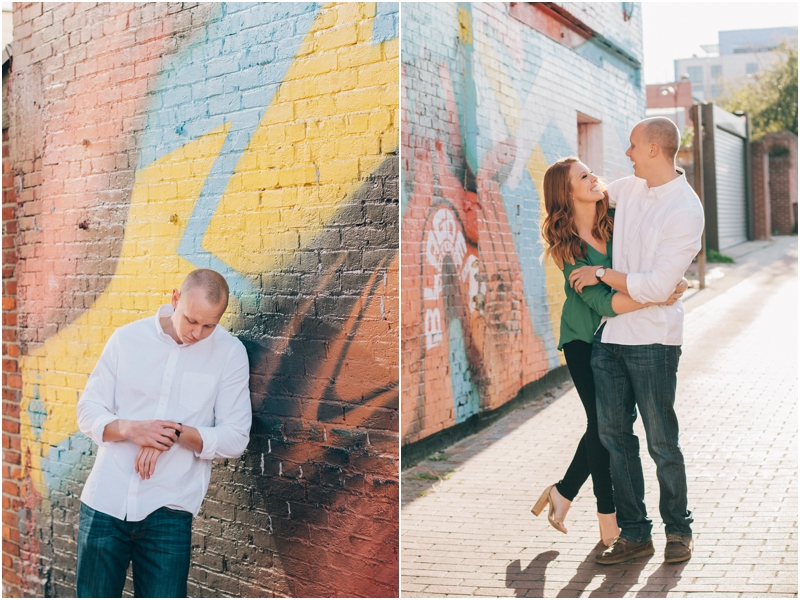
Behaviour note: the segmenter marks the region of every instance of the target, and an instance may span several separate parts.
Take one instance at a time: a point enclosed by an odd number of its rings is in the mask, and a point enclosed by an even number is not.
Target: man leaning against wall
[[[77,409],[79,428],[99,446],[97,457],[81,496],[77,560],[77,597],[121,597],[128,568],[131,561],[135,595],[147,597],[186,597],[191,552],[191,526],[208,488],[213,458],[238,458],[248,445],[251,422],[248,357],[242,343],[218,324],[228,304],[229,290],[224,278],[213,270],[199,269],[188,274],[180,289],[172,292],[171,304],[163,305],[154,316],[135,321],[116,330],[107,343],[79,401]]]

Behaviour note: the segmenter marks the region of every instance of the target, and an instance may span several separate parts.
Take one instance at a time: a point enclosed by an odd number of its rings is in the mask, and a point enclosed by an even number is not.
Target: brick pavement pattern
[[[401,592],[404,597],[457,596],[575,597],[797,597],[797,239],[784,238],[785,255],[709,301],[687,306],[684,345],[679,371],[677,405],[689,484],[689,505],[694,514],[695,552],[690,562],[674,565],[662,564],[665,536],[658,512],[658,489],[654,464],[646,452],[643,428],[636,421],[642,446],[648,512],[654,523],[655,555],[614,566],[598,566],[593,558],[600,549],[591,484],[585,485],[567,516],[568,536],[548,526],[545,514],[535,519],[529,509],[544,488],[562,477],[583,429],[583,412],[575,389],[567,387],[500,420],[495,424],[403,474],[401,522]]]

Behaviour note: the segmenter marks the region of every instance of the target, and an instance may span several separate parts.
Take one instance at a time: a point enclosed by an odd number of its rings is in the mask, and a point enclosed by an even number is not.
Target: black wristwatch
[[[181,434],[181,432],[179,430],[175,429],[176,437],[179,438]],[[178,424],[182,426],[182,423],[178,423]]]

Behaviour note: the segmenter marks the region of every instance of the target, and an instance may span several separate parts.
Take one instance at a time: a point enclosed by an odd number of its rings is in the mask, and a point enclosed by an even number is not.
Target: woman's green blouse
[[[574,269],[584,266],[602,266],[611,269],[612,239],[606,244],[606,255],[602,254],[587,244],[587,256],[582,259],[576,259],[574,265],[565,262],[563,272],[565,279],[565,288],[566,298],[562,312],[559,344],[557,349],[561,350],[564,344],[574,340],[581,340],[592,344],[595,331],[599,327],[602,316],[612,317],[617,315],[612,308],[612,297],[615,292],[609,287],[601,282],[595,285],[585,287],[582,293],[578,294],[569,284],[569,275]]]

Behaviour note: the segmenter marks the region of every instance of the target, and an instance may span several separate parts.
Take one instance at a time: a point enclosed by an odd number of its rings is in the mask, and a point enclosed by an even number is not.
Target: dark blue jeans
[[[138,522],[123,521],[93,509],[81,502],[77,552],[77,597],[121,597],[129,563],[133,561],[134,596],[151,598],[164,597],[186,597],[188,576],[191,554],[191,526],[193,517],[191,513],[162,507]]]
[[[648,518],[644,499],[645,487],[638,439],[633,430],[638,408],[646,433],[649,454],[655,462],[660,491],[659,509],[667,534],[691,535],[692,514],[687,507],[687,483],[684,459],[679,443],[679,427],[674,408],[680,347],[656,344],[635,346],[601,343],[602,328],[595,336],[591,362],[595,381],[600,439],[609,452],[614,501],[622,537],[634,542],[643,542],[652,538],[652,521]]]

